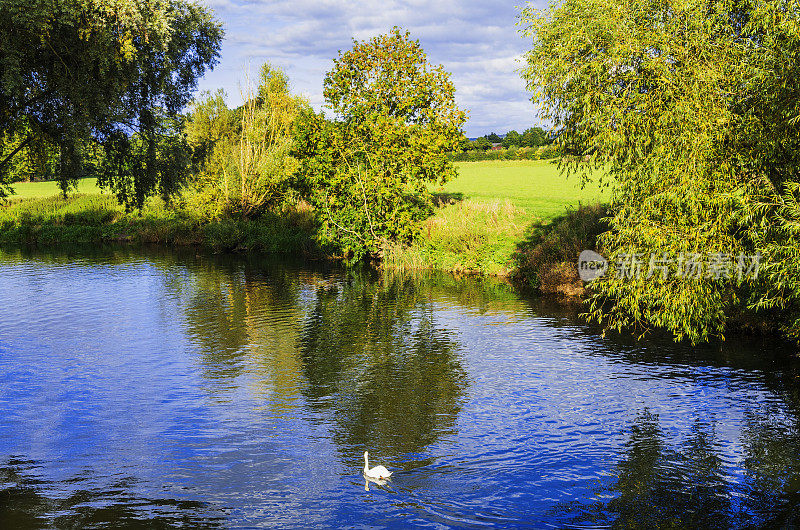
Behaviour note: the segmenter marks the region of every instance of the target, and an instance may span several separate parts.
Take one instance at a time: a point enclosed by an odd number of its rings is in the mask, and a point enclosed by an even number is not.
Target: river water
[[[81,527],[468,527],[770,527],[796,524],[800,518],[800,366],[791,347],[774,340],[733,338],[721,344],[693,348],[658,337],[639,342],[626,337],[603,337],[569,310],[521,296],[501,282],[443,275],[414,276],[342,271],[328,266],[278,262],[256,256],[217,256],[125,248],[0,251],[0,528]],[[383,464],[395,473],[389,483],[366,482],[362,474],[364,450],[370,450],[370,465]]]

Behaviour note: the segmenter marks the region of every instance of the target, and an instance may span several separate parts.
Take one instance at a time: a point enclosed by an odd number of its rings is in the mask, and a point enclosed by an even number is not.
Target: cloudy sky
[[[410,30],[412,37],[420,40],[430,63],[443,65],[452,75],[459,105],[470,113],[464,130],[471,137],[514,129],[521,131],[539,122],[517,71],[521,55],[530,45],[519,34],[515,19],[524,0],[433,1],[252,0],[205,0],[227,29],[219,64],[200,81],[199,88],[203,90],[226,89],[229,104],[239,104],[239,83],[248,64],[254,72],[264,60],[285,68],[296,92],[304,94],[317,110],[323,107],[322,81],[339,50],[350,49],[353,38],[362,40],[387,31],[394,25]]]

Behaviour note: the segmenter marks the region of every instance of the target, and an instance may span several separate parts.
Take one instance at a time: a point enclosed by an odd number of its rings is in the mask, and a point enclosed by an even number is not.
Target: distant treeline
[[[518,147],[514,145],[507,148],[484,150],[472,149],[459,152],[453,152],[449,154],[449,158],[453,161],[474,161],[497,160],[530,160],[549,159],[557,157],[559,152],[555,146],[549,145],[534,147]]]
[[[532,127],[521,133],[514,130],[509,131],[502,137],[494,132],[472,140],[462,136],[457,149],[449,154],[449,158],[454,161],[516,160],[532,160],[554,158],[558,153],[556,149],[549,147],[553,140],[541,127]]]
[[[460,144],[460,151],[468,151],[472,150],[485,151],[495,147],[501,146],[506,149],[513,147],[524,148],[545,146],[552,143],[552,139],[545,130],[539,127],[531,127],[520,133],[515,130],[509,131],[502,137],[494,132],[472,140],[463,137]]]

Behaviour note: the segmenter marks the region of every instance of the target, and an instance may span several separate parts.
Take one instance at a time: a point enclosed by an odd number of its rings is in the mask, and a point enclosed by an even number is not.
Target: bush
[[[233,215],[248,218],[260,217],[269,209],[280,205],[290,192],[291,182],[300,163],[289,154],[294,146],[294,124],[306,104],[303,99],[289,94],[287,77],[282,71],[265,64],[261,68],[257,87],[246,86],[243,106],[232,111],[227,109],[221,93],[214,94],[197,103],[187,125],[189,140],[197,154],[196,161],[198,177],[192,189],[185,194],[186,205],[212,219]]]
[[[536,224],[530,227],[525,241],[519,245],[515,260],[516,266],[515,280],[527,287],[535,289],[543,293],[556,294],[573,297],[583,295],[583,286],[577,272],[578,255],[584,250],[596,250],[598,236],[609,229],[604,219],[608,215],[606,206],[599,205],[580,206],[555,219],[546,225]]]

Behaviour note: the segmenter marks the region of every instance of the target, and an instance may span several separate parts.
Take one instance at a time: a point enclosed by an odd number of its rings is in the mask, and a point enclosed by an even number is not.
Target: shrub
[[[582,283],[577,274],[577,263],[579,254],[584,250],[597,250],[597,237],[609,229],[604,219],[608,214],[607,207],[599,205],[583,206],[568,211],[548,224],[535,224],[530,227],[525,241],[518,246],[518,251],[515,258],[516,264],[515,280],[527,287],[533,288],[545,293],[560,294],[568,296],[578,296],[583,294]]]
[[[187,207],[203,212],[206,217],[219,218],[232,215],[249,218],[254,218],[264,214],[268,209],[280,205],[290,191],[292,179],[300,164],[292,155],[295,122],[307,103],[301,98],[290,95],[286,74],[268,64],[261,66],[257,87],[252,87],[248,82],[243,95],[244,105],[233,111],[226,108],[222,93],[206,96],[205,100],[196,103],[187,127],[190,141],[198,155],[195,161],[199,178],[185,196]]]

